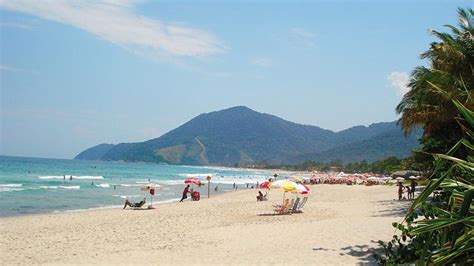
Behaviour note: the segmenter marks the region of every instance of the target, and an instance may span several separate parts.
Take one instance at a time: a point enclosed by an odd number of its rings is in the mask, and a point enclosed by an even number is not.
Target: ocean
[[[179,200],[184,186],[184,180],[189,177],[195,177],[205,182],[206,186],[192,188],[201,192],[201,197],[207,197],[207,186],[206,176],[212,175],[211,186],[211,195],[232,190],[234,182],[239,189],[247,189],[247,183],[249,188],[271,177],[272,173],[267,171],[223,168],[165,165],[149,163],[134,163],[32,158],[0,156],[0,216],[13,216],[29,214],[76,211],[99,208],[117,208],[123,206],[125,198],[137,202],[146,197],[149,204],[151,195],[147,192],[140,190],[149,182],[160,185],[152,199],[154,204]],[[218,186],[217,193],[214,189]]]

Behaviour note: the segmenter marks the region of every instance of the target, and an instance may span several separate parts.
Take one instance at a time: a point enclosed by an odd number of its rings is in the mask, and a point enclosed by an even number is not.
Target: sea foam
[[[102,176],[72,176],[72,179],[85,180],[100,180],[105,178]],[[64,179],[64,176],[38,176],[39,179]],[[72,175],[65,175],[65,179],[70,179],[70,176]]]
[[[0,187],[22,187],[23,184],[0,184]]]
[[[0,187],[0,192],[10,192],[21,191],[26,190],[22,188],[10,187]]]
[[[40,186],[40,188],[45,189],[65,189],[76,190],[80,189],[80,186],[78,185],[74,186]]]

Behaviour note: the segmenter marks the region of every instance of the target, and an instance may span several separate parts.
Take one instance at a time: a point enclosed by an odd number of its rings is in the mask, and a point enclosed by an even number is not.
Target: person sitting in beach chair
[[[132,203],[127,199],[126,198],[125,203],[123,209],[124,209],[128,206],[132,208],[141,208],[146,202],[146,198],[143,198],[143,200],[137,203]]]
[[[288,211],[288,209],[290,205],[290,200],[288,199],[286,199],[283,204],[284,205],[280,205],[282,206],[275,208],[277,209],[274,209],[275,214],[286,214]]]

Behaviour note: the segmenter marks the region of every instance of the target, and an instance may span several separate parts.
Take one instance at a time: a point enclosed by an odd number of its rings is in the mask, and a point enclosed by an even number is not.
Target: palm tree
[[[436,84],[449,95],[463,104],[470,109],[474,107],[472,101],[472,90],[474,83],[474,9],[458,9],[459,22],[458,28],[451,25],[445,25],[452,33],[443,33],[431,29],[431,33],[440,40],[431,44],[430,49],[421,55],[421,59],[429,59],[431,64],[430,68],[424,67],[418,67],[413,71],[409,84],[410,89],[396,108],[397,113],[402,114],[399,122],[407,135],[411,130],[419,126],[423,127],[425,136],[436,136],[438,131],[442,128],[444,137],[446,137],[446,128],[452,129],[453,139],[458,139],[462,131],[455,118],[457,111],[445,94],[441,93],[433,88],[432,84]],[[465,90],[459,88],[469,88]]]

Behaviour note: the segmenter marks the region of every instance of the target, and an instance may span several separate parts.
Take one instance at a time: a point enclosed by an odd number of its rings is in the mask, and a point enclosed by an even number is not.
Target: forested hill
[[[181,126],[155,139],[139,143],[103,144],[90,148],[77,155],[75,159],[136,161],[159,162],[172,164],[209,165],[262,164],[299,163],[303,160],[329,160],[338,159],[347,162],[366,160],[371,161],[384,158],[388,156],[407,156],[412,149],[418,146],[419,131],[406,140],[401,130],[394,122],[375,123],[369,126],[357,126],[339,132],[335,132],[314,126],[297,124],[269,114],[260,113],[243,106],[238,106],[227,109],[199,115]]]

